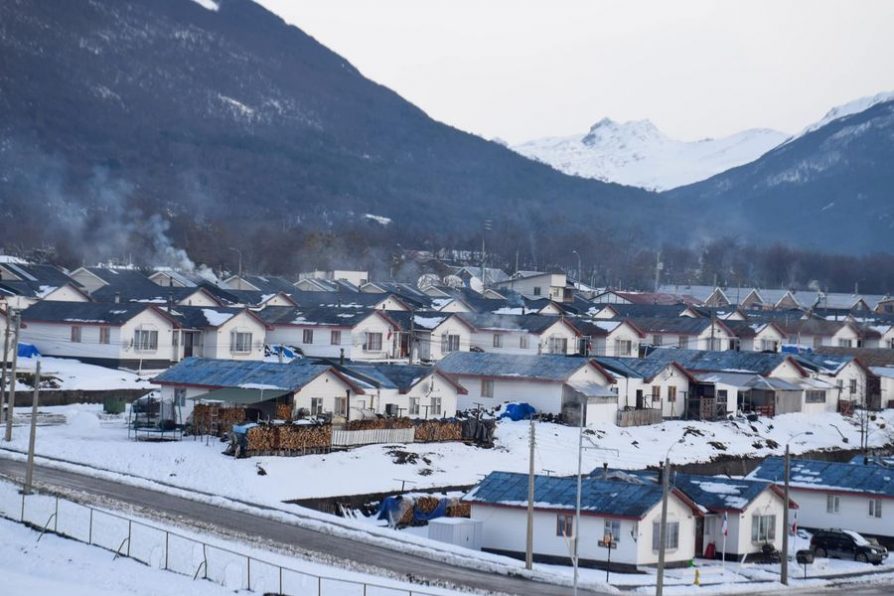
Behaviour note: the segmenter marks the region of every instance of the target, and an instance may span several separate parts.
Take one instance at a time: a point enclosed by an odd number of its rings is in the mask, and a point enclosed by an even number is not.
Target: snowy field
[[[483,449],[458,443],[373,445],[342,452],[300,457],[259,457],[237,460],[221,454],[226,445],[214,439],[187,439],[171,443],[134,442],[128,439],[125,416],[100,419],[101,405],[77,405],[42,408],[44,412],[64,415],[67,423],[38,429],[37,453],[147,479],[271,506],[286,500],[399,490],[404,480],[408,489],[474,484],[491,471],[527,472],[529,423],[504,421],[498,424],[494,449]],[[600,468],[604,462],[615,468],[636,469],[658,464],[669,450],[672,463],[708,461],[717,456],[758,456],[781,455],[791,436],[806,430],[814,434],[797,436],[791,445],[793,455],[815,449],[854,448],[860,445],[859,429],[852,420],[836,414],[810,415],[790,414],[753,422],[712,422],[672,421],[645,427],[621,428],[611,425],[589,427],[584,452],[584,471]],[[577,472],[577,429],[550,423],[537,423],[536,472],[567,475]],[[880,446],[890,442],[894,411],[887,410],[870,424],[870,444]],[[27,447],[27,428],[17,427],[10,448],[24,451]],[[258,475],[259,465],[268,474]]]
[[[53,388],[42,388],[42,391],[67,390],[105,390],[128,389],[144,389],[148,392],[158,387],[149,382],[155,371],[146,371],[141,375],[126,371],[87,364],[77,360],[42,356],[38,358],[18,358],[16,370],[20,373],[34,373],[37,361],[41,361],[41,375],[45,382],[47,377],[53,378]],[[29,391],[33,388],[18,381],[15,391]]]

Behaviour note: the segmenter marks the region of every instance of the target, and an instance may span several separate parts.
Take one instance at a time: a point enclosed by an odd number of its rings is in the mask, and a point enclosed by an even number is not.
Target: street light
[[[578,592],[579,566],[579,553],[578,549],[579,543],[582,489],[582,457],[585,420],[585,405],[583,400],[580,401],[580,412],[579,435],[577,485],[575,517],[573,539],[572,543],[573,547],[572,557],[573,567],[573,594],[576,596]],[[593,444],[589,448],[598,450],[613,451],[619,457],[619,450],[612,448],[604,448]]]
[[[784,475],[784,499],[783,522],[782,548],[781,565],[781,583],[788,586],[788,561],[789,507],[790,502],[789,495],[790,465],[790,444],[796,437],[804,435],[812,435],[813,431],[802,431],[790,437],[785,446]]]
[[[672,449],[677,445],[684,442],[682,436],[679,440],[671,444],[667,451],[663,466],[662,479],[662,503],[659,533],[659,549],[656,580],[656,596],[662,596],[663,592],[663,584],[665,561],[666,533],[669,487],[670,466],[669,461],[669,456]]]

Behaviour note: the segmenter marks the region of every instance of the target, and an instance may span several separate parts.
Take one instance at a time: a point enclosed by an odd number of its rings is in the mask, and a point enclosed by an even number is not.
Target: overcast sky
[[[257,0],[349,60],[368,77],[391,88],[438,120],[488,138],[499,137],[514,143],[534,138],[582,133],[604,116],[617,120],[650,119],[670,136],[686,139],[720,136],[753,127],[768,127],[794,133],[822,116],[829,108],[863,96],[894,89],[894,0],[707,0],[614,0]]]

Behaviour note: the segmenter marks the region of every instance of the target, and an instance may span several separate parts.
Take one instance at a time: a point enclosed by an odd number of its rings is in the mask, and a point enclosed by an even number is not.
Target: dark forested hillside
[[[0,211],[5,245],[54,244],[62,254],[89,258],[171,252],[170,242],[187,249],[193,259],[215,264],[235,258],[228,246],[240,248],[257,269],[290,269],[297,254],[322,260],[336,252],[363,252],[362,246],[461,244],[478,237],[485,218],[505,240],[548,251],[553,238],[575,233],[583,237],[610,226],[629,230],[656,205],[656,197],[643,191],[565,176],[496,144],[438,123],[391,91],[364,78],[352,65],[250,0],[221,0],[219,11],[211,11],[190,0],[3,0],[0,5]]]

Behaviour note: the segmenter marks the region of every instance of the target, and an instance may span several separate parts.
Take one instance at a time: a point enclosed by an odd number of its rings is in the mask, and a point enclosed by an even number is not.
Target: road
[[[211,524],[222,529],[259,537],[285,546],[322,553],[366,566],[384,569],[402,576],[411,574],[415,577],[425,578],[483,591],[534,596],[569,596],[571,588],[452,565],[344,537],[327,534],[287,523],[188,499],[149,489],[124,484],[75,472],[35,465],[35,481],[50,486],[80,491],[126,504],[194,520],[202,524]],[[24,463],[0,458],[0,473],[20,476],[24,474]],[[581,590],[581,594],[596,596],[604,593]]]

